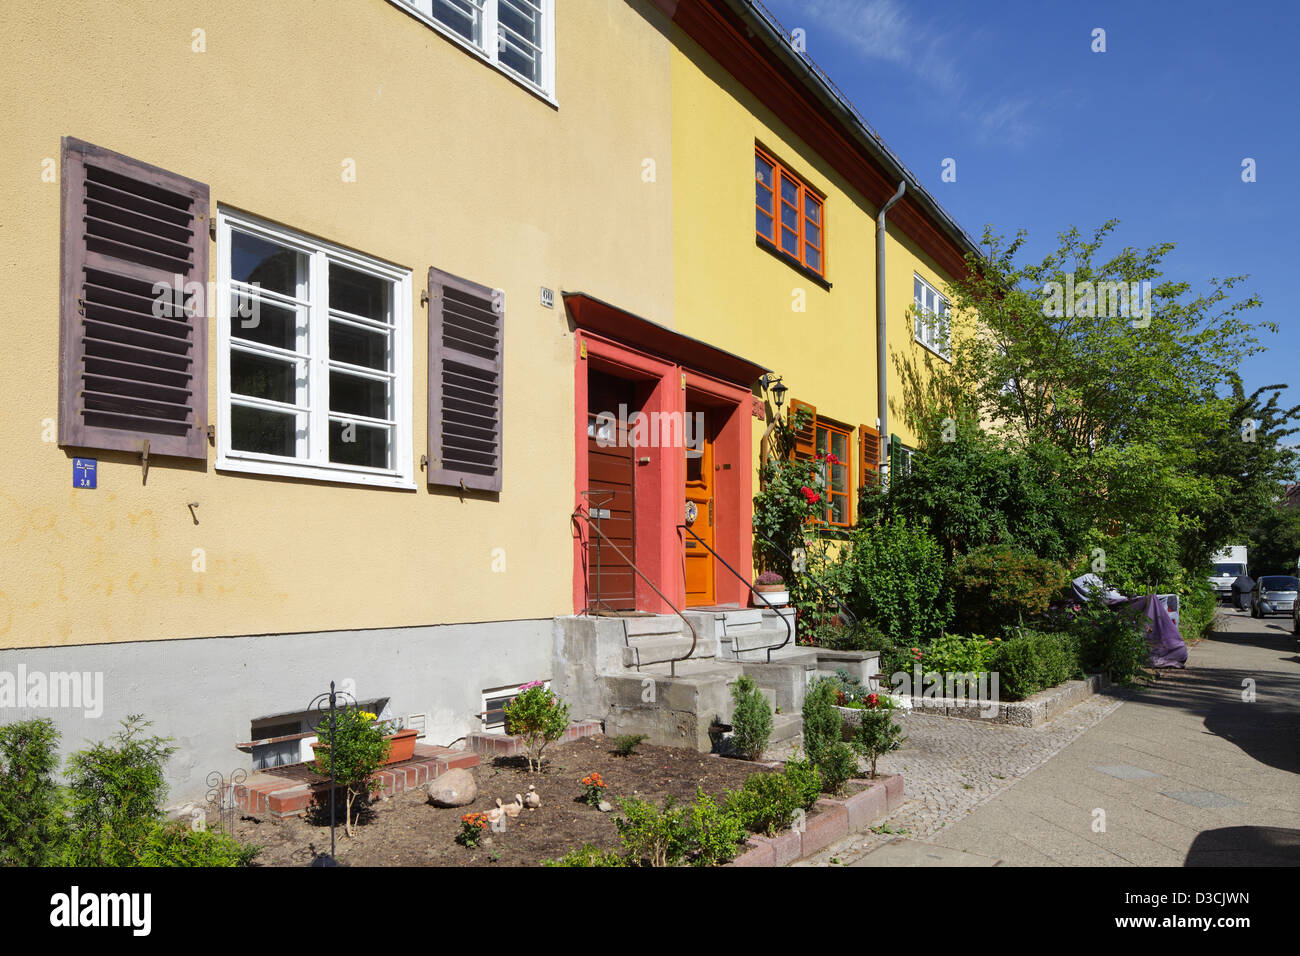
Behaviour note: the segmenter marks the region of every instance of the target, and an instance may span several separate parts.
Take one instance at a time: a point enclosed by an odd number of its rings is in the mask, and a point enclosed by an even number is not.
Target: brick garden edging
[[[802,832],[792,829],[784,831],[774,838],[757,835],[751,836],[747,842],[747,849],[727,866],[760,867],[783,866],[816,853],[851,833],[865,829],[885,817],[903,802],[903,776],[894,774],[880,776],[873,780],[856,779],[849,782],[865,784],[863,791],[846,798],[823,797],[818,800],[813,813],[808,816]]]
[[[329,780],[308,782],[255,771],[245,783],[232,786],[236,808],[254,818],[283,818],[302,814],[315,804],[318,794],[328,795]],[[479,765],[480,757],[472,752],[416,743],[414,758],[408,761],[388,766],[376,772],[375,778],[381,785],[380,793],[389,797],[426,784],[452,769],[473,767]]]
[[[521,755],[527,751],[522,737],[493,733],[479,732],[468,734],[466,739],[466,749],[484,758],[507,757]],[[553,745],[557,746],[579,739],[597,735],[603,732],[602,723],[597,720],[572,721],[566,729],[564,736],[555,741]]]

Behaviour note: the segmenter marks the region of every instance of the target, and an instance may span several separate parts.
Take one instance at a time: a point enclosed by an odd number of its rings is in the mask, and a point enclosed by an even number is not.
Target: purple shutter
[[[502,440],[504,309],[502,293],[433,268],[429,269],[429,292],[428,484],[496,492],[502,489]]]
[[[207,418],[207,320],[209,193],[208,186],[67,136],[63,140],[61,334],[59,444],[92,449],[141,451],[147,439],[152,454],[205,459]]]

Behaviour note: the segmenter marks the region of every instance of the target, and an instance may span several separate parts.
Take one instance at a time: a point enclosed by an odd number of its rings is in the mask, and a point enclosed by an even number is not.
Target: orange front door
[[[709,412],[704,409],[694,409],[687,407],[692,424],[701,421],[697,414],[701,414],[704,425],[701,435],[697,428],[692,432],[695,448],[686,448],[686,476],[685,481],[686,523],[694,534],[710,547],[715,547],[715,490],[714,437]],[[715,561],[712,553],[689,533],[683,531],[686,596],[686,606],[707,606],[715,603]]]

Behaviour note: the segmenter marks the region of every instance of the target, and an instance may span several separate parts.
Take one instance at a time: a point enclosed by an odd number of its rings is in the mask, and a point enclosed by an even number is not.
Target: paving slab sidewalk
[[[908,744],[881,764],[904,775],[910,799],[884,823],[892,830],[832,846],[807,864],[854,865],[1300,865],[1300,646],[1284,618],[1259,620],[1223,611],[1217,634],[1191,648],[1188,670],[1165,675],[1154,687],[1137,690],[1115,689],[1084,702],[1037,729],[1000,728],[933,717],[907,717]],[[974,724],[979,730],[966,735],[933,722]]]

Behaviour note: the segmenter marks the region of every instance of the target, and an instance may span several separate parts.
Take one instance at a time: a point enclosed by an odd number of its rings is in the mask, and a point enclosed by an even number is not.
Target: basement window
[[[483,732],[505,734],[505,707],[515,699],[522,684],[513,684],[482,691],[482,705],[480,715]],[[543,681],[542,684],[546,689],[550,689],[550,681]]]

